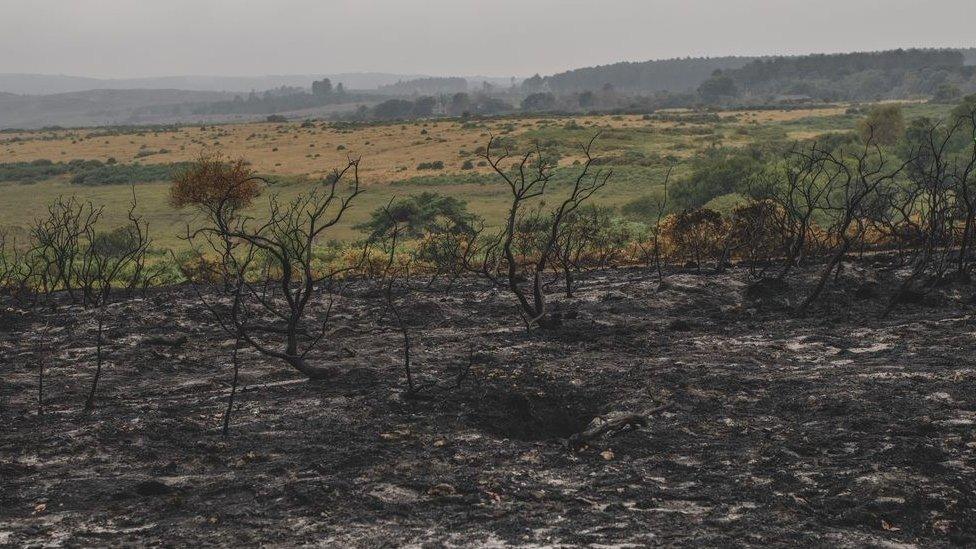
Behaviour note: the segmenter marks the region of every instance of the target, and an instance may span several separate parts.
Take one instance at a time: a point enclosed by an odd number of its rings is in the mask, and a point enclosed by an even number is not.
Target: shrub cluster
[[[0,163],[0,182],[34,183],[68,175],[72,184],[90,186],[140,183],[169,180],[179,170],[185,167],[187,163],[145,164],[119,164],[111,160],[104,162],[93,160],[74,160],[56,163],[49,160],[37,160],[30,162]]]

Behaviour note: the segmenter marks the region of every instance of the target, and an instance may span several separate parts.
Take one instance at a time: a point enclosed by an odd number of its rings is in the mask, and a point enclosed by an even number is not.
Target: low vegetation
[[[162,164],[121,164],[114,162],[103,162],[96,160],[77,160],[57,163],[44,159],[27,162],[5,163],[0,164],[0,183],[6,182],[28,184],[52,179],[61,176],[70,176],[69,180],[72,185],[88,186],[111,185],[123,185],[170,180],[175,172],[185,167],[186,163]]]

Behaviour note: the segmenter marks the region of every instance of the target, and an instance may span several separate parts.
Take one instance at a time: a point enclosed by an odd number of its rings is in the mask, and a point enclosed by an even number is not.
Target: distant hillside
[[[499,77],[477,76],[464,76],[468,83],[469,89],[473,90],[478,89],[483,89],[486,85],[495,88],[509,88],[522,82],[523,78],[513,77]]]
[[[450,94],[468,91],[468,82],[465,78],[455,77],[429,77],[425,78],[396,82],[398,83],[382,86],[378,89],[379,93],[390,95],[427,95]]]
[[[976,65],[976,48],[970,48],[961,50],[964,56],[964,61],[965,65],[970,66]]]
[[[195,91],[248,92],[254,90],[261,91],[285,86],[308,88],[315,79],[328,78],[335,84],[342,83],[348,89],[375,89],[381,86],[423,77],[423,75],[411,75],[380,73],[342,73],[338,74],[296,75],[274,75],[254,77],[188,76],[117,79],[104,79],[59,75],[21,74],[0,74],[0,92],[35,95],[42,95],[104,89],[177,89]]]
[[[617,91],[632,92],[654,92],[663,91],[682,92],[694,90],[716,70],[739,69],[757,58],[751,57],[719,57],[715,58],[691,58],[660,60],[641,62],[624,62],[607,65],[572,70],[543,78],[544,85],[550,91],[559,93],[570,92],[593,91],[601,89],[608,83]]]
[[[62,126],[80,126],[143,123],[151,122],[138,116],[139,110],[166,105],[197,104],[232,99],[233,95],[225,93],[178,90],[94,90],[90,91],[37,96],[0,94],[0,128],[34,128],[57,125]]]
[[[959,50],[911,49],[903,50],[758,59],[738,69],[727,71],[724,75],[732,78],[742,94],[756,96],[784,95],[803,96],[826,100],[851,100],[894,99],[932,96],[942,85],[952,85],[965,94],[976,90],[976,67],[965,65],[965,53]]]
[[[831,100],[867,100],[877,98],[901,98],[930,96],[942,85],[954,86],[965,92],[976,92],[976,81],[972,78],[976,66],[976,49],[911,49],[826,55],[820,54],[799,56],[691,58],[619,63],[578,69],[543,77],[533,77],[522,83],[525,92],[548,91],[558,93],[571,93],[602,90],[609,85],[613,90],[626,93],[683,92],[695,91],[718,70],[733,78],[740,92],[753,96],[803,96]]]

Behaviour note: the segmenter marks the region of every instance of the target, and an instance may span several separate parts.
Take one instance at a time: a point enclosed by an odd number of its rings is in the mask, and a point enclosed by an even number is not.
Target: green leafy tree
[[[550,93],[533,93],[525,98],[522,102],[521,106],[524,111],[541,111],[550,110],[554,108],[556,104],[556,99],[554,95]]]
[[[452,96],[448,109],[449,113],[455,116],[462,115],[471,111],[472,105],[471,97],[467,93],[459,92]]]
[[[939,103],[950,103],[958,100],[961,96],[961,92],[957,85],[948,83],[944,83],[939,85],[934,94],[932,100]]]
[[[858,125],[858,131],[863,141],[881,145],[894,145],[903,137],[906,127],[904,116],[901,107],[897,105],[880,105],[871,109],[866,118],[862,119]]]
[[[969,149],[973,146],[974,124],[974,120],[976,120],[976,93],[965,97],[953,110],[950,115],[950,125],[958,125],[957,131],[953,134],[951,143],[953,150],[957,151]]]
[[[580,107],[584,109],[590,108],[594,106],[596,102],[596,98],[595,94],[591,91],[583,91],[578,97],[578,102]]]
[[[332,94],[333,90],[332,84],[330,79],[326,78],[320,81],[313,81],[312,86],[312,93],[317,96],[328,96]]]
[[[473,233],[477,216],[469,212],[465,202],[452,197],[430,192],[425,192],[396,201],[388,207],[375,209],[367,222],[357,225],[356,229],[367,233],[372,237],[388,233],[395,223],[399,228],[401,238],[420,238],[428,234],[447,232],[463,234]]]
[[[672,199],[676,208],[683,209],[700,208],[716,197],[736,192],[743,192],[748,186],[753,176],[761,170],[763,160],[756,150],[714,149],[692,160],[692,173],[674,186]]]
[[[417,99],[414,104],[412,115],[419,117],[427,117],[432,116],[437,105],[437,101],[434,97],[426,96]]]
[[[699,86],[698,92],[702,99],[708,102],[718,102],[727,99],[736,97],[739,93],[736,85],[733,79],[719,70],[716,70],[713,75]]]

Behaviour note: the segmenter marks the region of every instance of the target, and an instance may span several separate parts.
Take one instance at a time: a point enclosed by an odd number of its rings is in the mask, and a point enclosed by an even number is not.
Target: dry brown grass
[[[344,164],[349,156],[366,158],[362,173],[365,180],[374,183],[398,181],[417,175],[416,167],[420,162],[444,161],[446,173],[459,172],[465,159],[458,154],[462,150],[472,151],[487,142],[490,134],[502,135],[511,124],[516,127],[508,135],[518,135],[536,127],[534,119],[517,120],[500,119],[485,122],[478,128],[464,128],[462,123],[454,121],[434,121],[368,126],[347,130],[329,128],[318,122],[314,128],[302,128],[300,123],[253,123],[200,127],[184,127],[174,132],[152,132],[84,138],[94,130],[59,130],[51,132],[27,132],[8,134],[3,140],[4,162],[30,161],[39,159],[62,160],[78,159],[116,160],[121,163],[139,162],[149,164],[189,161],[199,157],[201,153],[219,151],[229,157],[244,157],[256,171],[263,174],[323,176],[335,166]],[[603,127],[620,128],[647,124],[638,116],[629,116],[619,120],[598,116],[574,118]],[[169,152],[139,157],[140,152],[161,150]]]

